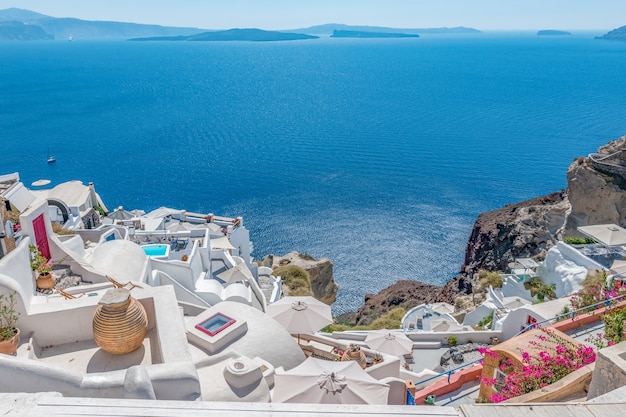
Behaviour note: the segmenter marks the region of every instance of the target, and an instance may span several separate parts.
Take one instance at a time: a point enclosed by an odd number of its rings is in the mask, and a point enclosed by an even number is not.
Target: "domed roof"
[[[135,281],[144,281],[148,257],[140,246],[132,242],[125,240],[112,240],[97,246],[94,250],[85,260],[99,272],[103,274],[108,275],[120,282]]]
[[[250,358],[258,357],[277,367],[281,366],[288,370],[304,362],[305,356],[295,340],[286,329],[268,315],[250,306],[240,303],[229,301],[224,301],[212,307],[207,311],[208,315],[221,313],[237,321],[245,321],[247,325],[247,331],[240,337],[227,344],[219,353],[233,351]],[[191,323],[192,327],[197,323]]]

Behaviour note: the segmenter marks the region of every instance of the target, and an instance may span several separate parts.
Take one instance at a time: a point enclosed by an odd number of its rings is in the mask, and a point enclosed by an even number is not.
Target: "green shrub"
[[[546,297],[550,299],[556,299],[557,297],[555,292],[556,288],[555,284],[546,285],[540,277],[534,277],[524,283],[524,288],[530,291],[530,295],[533,297],[537,297],[537,302],[543,302]]]
[[[299,278],[294,278],[292,279],[287,283],[290,289],[293,290],[301,288],[310,289],[310,285],[309,281],[306,280],[298,277]]]
[[[589,270],[585,278],[582,283],[582,287],[586,289],[587,288],[596,288],[594,287],[606,288],[607,284],[606,280],[607,276],[606,270],[599,271],[595,270]]]
[[[354,330],[369,330],[369,327],[364,325],[352,326],[345,324],[330,324],[322,329],[321,331],[327,333],[331,333],[335,331],[339,332],[343,331]]]
[[[92,208],[102,216],[106,216],[106,214],[104,210],[100,205],[97,205]]]
[[[391,310],[382,316],[376,319],[371,323],[369,327],[371,330],[392,329],[396,329],[401,327],[401,321],[406,313],[403,308],[398,307]]]
[[[447,341],[449,346],[456,346],[458,342],[457,337],[458,336],[452,335],[448,337]]]
[[[564,237],[563,241],[568,244],[578,245],[585,244],[592,244],[597,242],[591,238],[587,237],[582,238],[580,237],[573,237],[569,236],[571,237]]]
[[[503,285],[503,280],[499,272],[488,271],[484,270],[479,270],[479,280],[481,287],[486,288],[490,286],[494,288],[501,288]]]
[[[389,319],[401,321],[402,319],[406,313],[405,309],[401,308],[400,306],[389,311],[389,312],[384,316],[389,318]]]
[[[295,265],[288,265],[279,267],[273,270],[273,276],[281,276],[283,281],[287,287],[291,290],[296,290],[301,288],[308,289],[310,293],[311,289],[310,278],[308,272],[302,268]],[[290,292],[291,295],[295,295],[291,291]]]
[[[369,327],[371,330],[394,329],[399,328],[401,324],[399,320],[395,320],[390,318],[385,315],[376,319],[371,323]]]
[[[480,328],[481,330],[487,327],[491,327],[492,322],[493,318],[493,314],[489,314],[481,319],[477,324],[476,326]]]
[[[290,289],[289,292],[289,296],[313,296],[313,292],[309,289],[304,287],[298,287],[300,288]]]

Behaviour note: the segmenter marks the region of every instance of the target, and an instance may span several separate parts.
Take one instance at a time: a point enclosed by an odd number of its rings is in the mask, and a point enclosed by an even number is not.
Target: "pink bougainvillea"
[[[522,350],[522,365],[521,369],[512,365],[509,359],[501,358],[498,367],[499,371],[506,375],[502,378],[482,378],[481,382],[493,387],[498,392],[491,395],[489,399],[492,402],[501,402],[536,390],[551,384],[559,380],[570,373],[582,367],[595,361],[596,353],[593,348],[582,344],[576,344],[558,335],[549,328],[545,328],[537,337],[541,342],[530,343],[540,350],[533,354]],[[488,349],[482,349],[484,354],[499,359],[499,354]]]

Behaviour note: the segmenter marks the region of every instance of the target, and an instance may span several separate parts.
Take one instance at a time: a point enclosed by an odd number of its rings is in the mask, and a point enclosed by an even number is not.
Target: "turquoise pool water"
[[[200,330],[212,336],[213,336],[226,328],[231,325],[235,323],[235,320],[221,313],[217,313],[201,323],[197,324],[195,327]]]
[[[142,247],[147,256],[154,257],[165,256],[168,254],[168,250],[169,246],[167,245],[147,245]]]

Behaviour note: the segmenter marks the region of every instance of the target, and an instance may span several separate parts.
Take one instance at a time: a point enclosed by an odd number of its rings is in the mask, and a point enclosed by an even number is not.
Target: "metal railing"
[[[623,299],[626,295],[621,295],[617,297],[607,298],[606,300],[587,306],[578,309],[571,312],[564,313],[560,315],[538,322],[530,324],[513,336],[515,337],[535,328],[539,328],[542,324],[553,321],[557,322],[563,318],[567,318],[571,317],[573,321],[577,314],[581,312],[585,312],[588,310],[595,310],[602,307],[609,307],[612,305],[617,304],[617,301]]]

